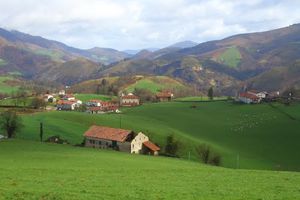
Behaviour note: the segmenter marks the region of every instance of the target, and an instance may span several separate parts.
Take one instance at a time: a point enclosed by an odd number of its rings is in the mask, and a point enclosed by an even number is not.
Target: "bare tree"
[[[15,113],[17,112],[10,111],[6,111],[2,113],[1,112],[0,119],[0,127],[5,131],[6,131],[8,139],[9,138],[13,138],[11,137],[15,136],[16,132],[20,130],[23,125],[22,124],[21,118]]]

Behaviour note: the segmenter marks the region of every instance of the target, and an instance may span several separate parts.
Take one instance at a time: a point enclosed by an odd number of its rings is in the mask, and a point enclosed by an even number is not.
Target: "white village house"
[[[130,107],[132,106],[136,106],[140,105],[140,101],[139,97],[138,97],[131,93],[130,93],[127,95],[122,94],[120,98],[120,106],[126,106]]]

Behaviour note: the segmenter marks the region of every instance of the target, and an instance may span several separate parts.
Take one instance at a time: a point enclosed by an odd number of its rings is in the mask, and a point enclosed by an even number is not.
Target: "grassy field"
[[[220,62],[230,67],[235,68],[239,65],[241,59],[241,55],[239,51],[236,47],[230,47],[225,51],[217,58],[218,62]]]
[[[15,79],[11,76],[0,76],[0,93],[9,94],[13,93],[11,92],[15,92],[20,88],[17,86],[13,86],[9,84],[6,83],[6,81],[12,81]]]
[[[219,167],[210,167],[194,162],[168,158],[133,155],[117,152],[51,144],[42,144],[38,142],[15,140],[0,141],[0,199],[75,199],[155,199],[168,200],[181,199],[210,200],[221,199],[226,200],[239,199],[256,200],[260,199],[269,200],[291,200],[300,199],[300,173],[242,170],[226,169]]]
[[[135,88],[142,89],[147,89],[154,93],[156,93],[161,90],[168,89],[174,89],[174,88],[178,89],[186,87],[181,83],[178,81],[165,76],[156,76],[154,77],[146,77],[142,79],[137,81],[133,84],[132,84],[125,88],[128,92],[133,92]]]
[[[90,125],[94,124],[131,129],[137,132],[142,131],[149,135],[152,140],[163,146],[167,135],[172,134],[181,142],[180,151],[180,156],[187,159],[190,151],[191,159],[196,160],[195,147],[203,142],[211,145],[213,149],[222,155],[222,166],[233,168],[284,170],[295,170],[300,171],[300,160],[298,159],[300,133],[300,105],[285,106],[276,104],[272,107],[266,104],[256,105],[237,105],[227,102],[200,102],[196,103],[182,102],[173,102],[169,103],[146,104],[139,107],[123,109],[123,114],[90,115],[85,113],[67,112],[56,112],[39,113],[31,115],[24,115],[23,119],[25,126],[19,137],[34,140],[38,140],[39,128],[39,122],[43,120],[45,128],[45,137],[53,135],[60,135],[73,144],[80,143],[83,139],[82,135],[87,130]]]
[[[212,101],[208,98],[210,97],[204,96],[190,96],[192,97],[187,97],[177,98],[174,100],[179,101],[187,102],[192,101]],[[225,97],[214,97],[213,99],[214,101],[227,100],[228,98],[224,96]]]
[[[78,99],[84,102],[86,102],[93,99],[97,99],[105,101],[109,101],[113,99],[114,97],[106,95],[90,94],[75,94],[76,99]]]

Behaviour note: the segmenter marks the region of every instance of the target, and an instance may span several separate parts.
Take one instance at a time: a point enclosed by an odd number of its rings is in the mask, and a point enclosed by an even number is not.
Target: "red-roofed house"
[[[77,107],[78,107],[83,103],[79,100],[75,100],[77,99],[73,100],[61,100],[57,101],[56,106],[57,110],[73,110]]]
[[[150,142],[148,137],[142,133],[138,133],[135,137],[133,131],[129,130],[119,129],[94,125],[89,128],[89,130],[84,133],[85,141],[85,146],[89,147],[100,148],[108,149],[109,148],[121,151],[139,154],[158,155],[159,147],[151,142]]]
[[[136,106],[140,105],[140,101],[139,97],[136,96],[131,93],[127,94],[129,95],[122,95],[120,99],[120,105],[123,106]]]
[[[239,93],[238,100],[241,102],[248,104],[255,103],[259,103],[261,99],[257,96],[249,92],[241,92],[243,93]]]
[[[89,147],[100,148],[109,149],[107,148],[115,149],[121,151],[127,152],[131,152],[131,142],[133,138],[133,131],[129,130],[119,129],[94,125],[89,128],[89,130],[84,133],[85,141],[85,146]]]
[[[156,94],[156,97],[158,101],[163,102],[171,101],[174,96],[174,94],[172,92],[168,91],[162,91],[164,92],[160,92]]]

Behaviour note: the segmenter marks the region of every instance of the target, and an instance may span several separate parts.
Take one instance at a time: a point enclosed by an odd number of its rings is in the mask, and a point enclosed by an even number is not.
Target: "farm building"
[[[78,107],[83,103],[79,100],[70,100],[72,101],[66,100],[58,100],[56,106],[57,110],[73,110],[77,107]]]
[[[140,105],[140,101],[139,97],[138,97],[131,93],[127,94],[129,95],[121,95],[120,100],[120,105],[123,106],[136,106]]]
[[[49,94],[45,94],[44,97],[44,101],[47,102],[56,102],[56,98],[54,98],[54,95]]]
[[[147,136],[140,132],[132,141],[131,144],[131,153],[140,154],[158,155],[158,151],[161,149],[158,146],[149,141],[149,139]]]
[[[149,141],[149,138],[141,132],[134,136],[134,132],[130,130],[119,129],[107,127],[97,126],[90,126],[90,129],[84,133],[85,141],[85,146],[89,147],[107,149],[113,149],[125,152],[135,153],[136,154],[141,154],[158,155],[158,151],[161,149],[158,146]]]
[[[65,100],[71,101],[75,100],[75,96],[71,94],[66,94],[65,97],[64,95],[62,99]]]
[[[174,94],[172,92],[168,91],[162,91],[164,92],[160,92],[156,94],[156,99],[161,102],[164,102],[171,101],[174,96]]]
[[[102,101],[101,100],[93,99],[94,100],[90,100],[86,102],[86,105],[90,107],[100,107],[102,105]]]
[[[239,93],[238,97],[238,101],[248,104],[254,103],[258,103],[260,102],[260,98],[255,95],[248,92],[241,92],[243,93]]]
[[[89,128],[89,130],[84,133],[85,141],[85,146],[90,147],[106,149],[113,149],[125,152],[131,152],[131,142],[134,136],[133,131],[129,130],[119,129],[94,125]]]
[[[266,98],[267,98],[268,94],[268,92],[264,91],[260,92],[260,91],[253,90],[249,90],[247,93],[254,95],[258,97],[262,100]]]
[[[65,90],[60,90],[58,93],[59,96],[61,97],[65,96],[66,93]]]

